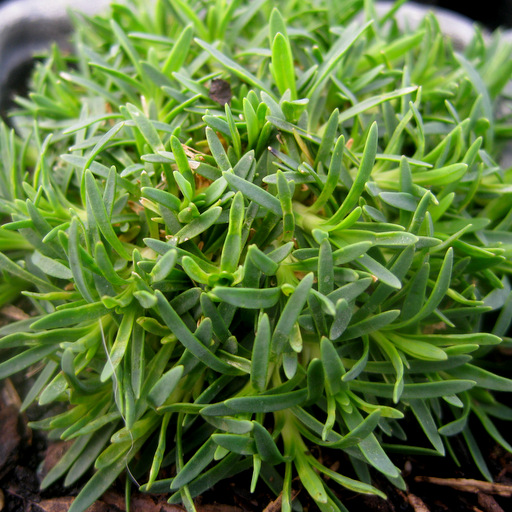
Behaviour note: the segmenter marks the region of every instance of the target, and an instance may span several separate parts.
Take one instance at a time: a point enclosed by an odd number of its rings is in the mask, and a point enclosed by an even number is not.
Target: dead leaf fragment
[[[18,431],[18,411],[16,407],[12,406],[8,406],[0,410],[0,477],[5,469],[9,469],[9,463],[15,461],[17,454],[17,448],[21,440],[21,437]]]
[[[61,459],[74,442],[71,441],[57,441],[49,444],[46,450],[45,456],[43,464],[42,477],[46,476],[46,475]]]
[[[141,494],[135,494],[131,499],[131,510],[139,512],[184,512],[185,509],[181,506],[168,504],[166,500],[162,497],[157,498],[156,496]]]
[[[222,106],[230,102],[232,95],[230,84],[226,81],[221,79],[214,79],[211,83],[209,93],[209,97],[213,100],[217,102]]]
[[[13,305],[7,305],[1,308],[0,313],[1,314],[6,317],[10,320],[17,321],[24,320],[30,318],[28,314],[18,307]]]
[[[244,511],[240,508],[236,506],[226,505],[209,504],[207,505],[201,505],[203,506],[196,507],[198,512],[242,512]]]
[[[31,512],[67,512],[75,498],[69,497],[61,497],[41,501],[40,503],[32,503]],[[98,501],[86,509],[86,512],[111,512],[111,508],[103,502]]]

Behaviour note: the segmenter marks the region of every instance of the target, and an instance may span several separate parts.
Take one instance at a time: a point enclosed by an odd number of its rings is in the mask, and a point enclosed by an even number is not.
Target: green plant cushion
[[[193,499],[219,481],[244,471],[252,472],[251,491],[260,480],[282,498],[282,510],[301,510],[300,497],[292,501],[292,480],[296,478],[322,511],[346,511],[338,495],[341,488],[384,496],[371,482],[371,468],[402,488],[406,485],[392,457],[395,452],[441,455],[452,451],[452,436],[463,438],[481,474],[492,479],[469,425],[472,416],[508,451],[511,447],[496,427],[494,418],[511,420],[512,410],[496,398],[494,391],[511,392],[506,366],[495,362],[496,346],[510,347],[512,224],[512,171],[495,163],[511,134],[510,99],[501,94],[512,73],[509,45],[501,44],[497,34],[487,47],[479,33],[462,53],[455,52],[431,15],[413,32],[398,30],[393,10],[379,18],[372,2],[289,1],[273,2],[159,0],[150,4],[138,0],[112,6],[107,18],[76,16],[76,55],[62,55],[57,49],[36,69],[29,98],[19,98],[13,121],[19,136],[0,128],[0,210],[4,219],[0,232],[0,304],[23,304],[31,318],[0,328],[0,378],[36,368],[40,371],[22,405],[62,403],[64,412],[31,425],[74,444],[41,483],[45,488],[63,476],[67,486],[95,467],[70,511],[83,512],[125,469],[148,492],[169,493],[170,501],[194,510]],[[313,445],[344,461],[337,473],[313,455]],[[404,415],[416,420],[425,437],[408,437]]]

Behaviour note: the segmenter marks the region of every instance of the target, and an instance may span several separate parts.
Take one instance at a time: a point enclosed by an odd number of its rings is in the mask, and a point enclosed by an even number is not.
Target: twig
[[[264,512],[277,512],[281,511],[282,497],[282,493],[280,493],[278,497],[275,500],[270,502],[263,511]],[[293,501],[299,493],[301,491],[299,490],[293,490],[292,488],[291,499],[292,503]]]
[[[409,493],[408,495],[407,493],[407,499],[409,503],[413,508],[415,512],[430,512],[430,510],[422,500],[417,496],[413,494]]]
[[[483,493],[478,493],[478,502],[481,507],[487,512],[504,512],[503,508],[499,505],[493,497],[487,494]]]
[[[265,508],[263,512],[279,512],[280,509],[281,511],[282,496],[282,492],[275,500],[270,502]]]
[[[418,482],[425,482],[454,488],[461,491],[475,493],[482,492],[488,494],[496,494],[500,496],[507,497],[512,496],[512,485],[493,483],[471,479],[459,478],[461,479],[449,478],[445,479],[441,478],[424,476],[418,476],[414,478]]]

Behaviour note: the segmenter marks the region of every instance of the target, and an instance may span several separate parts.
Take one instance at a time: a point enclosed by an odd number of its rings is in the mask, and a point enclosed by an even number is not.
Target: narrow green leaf
[[[255,148],[260,134],[259,127],[259,122],[255,111],[251,103],[247,98],[243,98],[243,107],[244,117],[246,124],[248,143],[248,148]]]
[[[494,480],[492,475],[488,467],[484,457],[480,449],[479,444],[474,437],[468,425],[466,425],[462,432],[470,453],[476,465],[482,474],[488,482],[493,482]]]
[[[328,170],[327,178],[319,196],[318,196],[313,204],[309,208],[310,211],[315,212],[319,211],[327,202],[332,196],[339,182],[342,170],[342,162],[345,146],[345,141],[344,136],[340,136],[336,142],[336,143]],[[318,154],[320,155],[320,151],[324,148],[321,147]],[[322,139],[322,144],[324,143],[324,139]]]
[[[408,325],[415,323],[433,313],[439,304],[445,297],[450,285],[453,262],[453,249],[449,247],[444,259],[435,284],[431,294],[428,299],[418,313],[411,318],[392,325],[394,329],[400,329]]]
[[[88,201],[89,202],[97,225],[103,235],[117,253],[123,258],[129,260],[131,256],[124,247],[115,233],[108,217],[105,205],[99,191],[95,178],[89,170],[86,170],[85,175],[86,192]]]
[[[183,345],[195,356],[207,366],[217,371],[230,374],[238,372],[232,367],[220,359],[216,356],[192,334],[186,325],[161,292],[158,289],[155,293],[157,300],[156,308],[165,323]]]
[[[326,382],[326,386],[329,394],[335,395],[345,386],[342,382],[342,378],[345,372],[343,365],[339,356],[331,341],[327,337],[322,337],[321,342],[321,359],[324,371]]]
[[[339,299],[336,304],[335,316],[329,332],[329,338],[332,340],[337,340],[341,336],[348,326],[352,317],[352,309],[346,299]],[[348,296],[347,298],[349,301],[350,299]]]
[[[337,212],[329,219],[325,222],[326,224],[335,225],[344,220],[348,213],[356,206],[373,169],[375,158],[377,152],[378,132],[377,123],[374,122],[369,131],[362,157],[360,166],[353,184],[343,202]]]
[[[271,68],[274,79],[281,96],[288,90],[290,91],[292,100],[297,100],[297,94],[295,80],[295,70],[293,62],[293,57],[289,41],[286,35],[278,31],[272,42],[272,64]]]
[[[274,196],[262,188],[229,172],[224,172],[223,176],[230,186],[241,192],[244,196],[257,203],[264,208],[281,217],[283,214],[280,201]]]
[[[115,340],[104,368],[101,374],[101,381],[104,382],[109,378],[110,378],[122,361],[127,349],[129,341],[131,339],[133,327],[138,311],[136,307],[131,307],[124,311]]]
[[[96,300],[92,295],[98,296],[93,291],[88,281],[87,271],[84,267],[81,257],[79,235],[78,227],[79,225],[76,217],[71,220],[69,231],[68,255],[70,267],[72,272],[76,287],[87,301],[92,303]]]
[[[104,306],[102,302],[95,302],[97,303],[88,304],[65,309],[53,312],[46,316],[39,319],[32,323],[30,327],[35,330],[44,329],[51,329],[72,326],[84,322],[96,320],[109,313],[109,310]]]
[[[295,220],[292,203],[293,194],[295,187],[293,181],[289,182],[285,179],[283,172],[279,170],[277,172],[277,179],[278,197],[283,214],[283,240],[287,242],[293,238],[295,225]]]
[[[242,232],[245,213],[243,197],[242,193],[237,192],[234,197],[229,212],[229,222],[228,229],[221,256],[221,270],[227,272],[235,272],[238,264],[242,248]]]
[[[374,276],[383,283],[396,289],[400,289],[402,286],[400,280],[389,270],[367,254],[362,254],[356,261],[360,266],[367,270]]]
[[[349,49],[366,30],[370,26],[372,22],[368,22],[360,28],[353,24],[350,29],[346,29],[336,42],[331,47],[318,70],[314,81],[308,89],[306,95],[310,98],[324,82]]]
[[[240,159],[242,155],[242,148],[240,135],[238,129],[236,125],[235,120],[228,103],[225,103],[225,111],[229,129],[229,135],[231,138],[233,145],[233,149],[237,158]]]
[[[89,444],[91,440],[91,435],[86,435],[74,441],[57,463],[46,475],[41,484],[41,489],[45,489],[66,473],[66,472]]]
[[[148,402],[155,407],[160,407],[172,393],[178,384],[183,374],[184,367],[180,365],[172,368],[163,375],[155,384],[148,393]]]
[[[232,168],[227,155],[222,144],[219,139],[214,130],[207,126],[206,131],[206,135],[209,147],[212,154],[220,170],[227,172]]]
[[[217,445],[211,437],[198,449],[196,450],[194,454],[180,470],[172,482],[171,486],[171,490],[175,490],[179,489],[190,482],[204,470],[210,463],[213,460]]]
[[[21,371],[39,361],[56,350],[55,346],[51,345],[44,345],[31,348],[19,354],[8,359],[0,364],[0,379],[3,379]]]
[[[425,399],[453,395],[468,390],[475,386],[475,381],[469,380],[445,380],[441,381],[422,383],[410,383],[405,384],[402,396],[403,400],[412,399]],[[363,381],[361,380],[353,380],[350,385],[352,390],[359,391],[387,398],[392,398],[393,390],[393,385],[389,384]]]
[[[214,224],[222,213],[222,208],[217,206],[209,209],[204,212],[198,217],[186,225],[175,234],[178,243],[180,244],[200,235]]]
[[[460,180],[467,173],[468,167],[466,163],[458,163],[431,170],[413,173],[413,180],[415,184],[423,186],[441,186],[450,184]]]
[[[321,242],[318,261],[318,292],[327,296],[333,291],[334,285],[334,260],[331,245],[327,239],[325,239]]]
[[[359,443],[358,447],[368,462],[374,467],[385,475],[393,478],[398,477],[400,473],[397,467],[391,461],[374,434],[370,434]],[[349,429],[352,430],[358,427],[363,422],[363,418],[357,409],[353,409],[351,413],[347,412],[340,408],[340,412]],[[354,380],[351,385],[355,382]]]
[[[279,411],[301,404],[307,399],[307,390],[302,389],[287,393],[268,395],[250,396],[238,398],[232,398],[225,401],[225,405],[230,409],[237,412],[263,413]],[[202,414],[207,414],[207,410],[203,410]]]
[[[294,325],[298,319],[305,305],[314,280],[314,274],[309,272],[301,281],[287,301],[276,326],[273,333],[271,342],[273,351],[278,355],[282,352]]]
[[[245,435],[233,434],[213,434],[212,438],[215,443],[226,450],[243,455],[255,455],[257,452],[254,440],[253,438]]]
[[[115,137],[125,126],[125,121],[120,121],[122,122],[117,123],[104,134],[100,138],[88,155],[83,167],[84,170],[90,167],[90,166],[99,153],[105,149],[108,145]]]
[[[274,465],[284,462],[284,459],[276,445],[274,440],[266,428],[256,421],[253,421],[253,434],[257,451],[263,461],[267,462]]]
[[[59,261],[55,259],[50,258],[42,254],[38,251],[34,251],[31,258],[33,264],[39,268],[46,274],[59,279],[64,279],[68,280],[72,279],[73,275],[70,269],[65,265]]]
[[[280,287],[261,289],[241,288],[219,287],[214,287],[210,293],[215,298],[241,308],[256,309],[269,308],[275,305],[278,301],[281,295],[281,291]]]
[[[478,417],[486,431],[492,438],[506,450],[510,453],[512,450],[512,446],[503,436],[499,431],[496,426],[486,414],[480,408],[476,407],[472,409]]]
[[[98,455],[99,455],[108,441],[115,427],[115,421],[114,424],[106,427],[100,432],[96,432],[87,445],[87,449],[83,451],[77,459],[73,463],[67,472],[64,482],[65,487],[71,485],[79,479],[93,464]]]
[[[349,478],[323,466],[314,462],[314,458],[312,460],[314,467],[340,485],[356,493],[369,494],[378,496],[383,499],[387,499],[387,496],[382,492],[376,488],[368,484]]]
[[[111,27],[116,37],[116,39],[124,50],[141,78],[143,77],[143,74],[140,65],[142,59],[140,57],[136,51],[130,40],[121,26],[113,19],[111,19],[110,22]]]
[[[385,102],[404,96],[411,94],[413,92],[417,91],[417,86],[400,89],[391,92],[378,95],[364,100],[347,109],[340,113],[338,123],[342,123]]]
[[[269,319],[267,314],[263,314],[259,321],[253,346],[251,362],[251,385],[258,391],[264,391],[266,387],[269,366],[271,334],[271,329]]]
[[[53,285],[49,282],[42,279],[32,274],[10,259],[0,250],[0,269],[21,279],[37,286],[41,290],[49,292],[60,291],[58,287]]]
[[[335,109],[331,114],[325,128],[318,151],[316,155],[313,166],[316,170],[321,162],[327,166],[327,159],[331,152],[336,138],[336,134],[338,123],[339,110]],[[335,160],[333,155],[337,153],[335,149],[329,165],[328,177],[332,170],[335,175],[338,168],[341,172],[341,167],[337,166],[341,164],[341,161]],[[336,142],[336,148],[341,143],[339,138]],[[343,151],[344,149],[344,140],[343,142]]]
[[[264,253],[255,245],[251,245],[248,250],[247,259],[250,259],[256,266],[259,270],[265,274],[270,276],[275,274],[279,267],[278,263],[268,255]]]
[[[133,105],[127,102],[126,107],[132,119],[135,123],[141,134],[155,154],[165,149],[156,129],[150,119],[147,118],[143,112]]]
[[[412,339],[405,335],[403,336],[392,332],[388,332],[387,335],[395,346],[407,354],[409,354],[419,359],[425,360],[436,361],[446,360],[448,357],[445,351],[437,347],[425,342]]]
[[[294,459],[295,466],[299,477],[302,484],[305,488],[310,496],[312,497],[319,507],[328,503],[328,497],[325,489],[324,482],[314,470],[309,462],[308,457],[303,453],[299,452],[300,448],[295,448]]]
[[[382,351],[392,364],[396,374],[395,384],[393,390],[393,401],[395,404],[399,402],[404,388],[404,363],[400,354],[394,345],[384,336],[380,333],[374,332],[372,336],[379,346]]]
[[[69,508],[69,512],[83,512],[98,499],[102,496],[105,491],[110,487],[115,480],[125,468],[127,462],[123,456],[110,465],[98,470],[82,489]],[[132,457],[137,453],[142,443],[140,440],[137,440],[132,447],[133,451]]]
[[[382,415],[381,410],[377,408],[355,427],[351,429],[349,433],[337,441],[329,442],[322,445],[332,448],[342,449],[357,445],[370,435],[376,428]]]
[[[409,404],[422,429],[434,447],[441,455],[445,455],[445,450],[443,442],[438,432],[438,429],[434,419],[426,401],[420,400],[410,399]]]
[[[176,250],[170,250],[161,257],[157,262],[150,273],[151,278],[153,283],[164,280],[171,272],[176,264],[178,255]]]
[[[477,366],[470,364],[465,364],[465,365],[449,370],[450,374],[457,378],[474,380],[478,386],[484,388],[484,389],[508,392],[512,389],[512,380],[498,375]]]
[[[169,75],[174,71],[178,71],[184,64],[190,49],[190,45],[194,36],[194,30],[191,23],[185,27],[180,34],[173,45],[162,68],[162,73]]]

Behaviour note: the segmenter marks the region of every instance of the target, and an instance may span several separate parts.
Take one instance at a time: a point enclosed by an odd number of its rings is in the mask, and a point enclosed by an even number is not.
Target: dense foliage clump
[[[252,490],[260,479],[282,498],[283,511],[302,509],[290,490],[295,476],[322,511],[345,511],[337,493],[341,486],[360,493],[384,494],[371,484],[371,470],[379,471],[400,488],[405,484],[391,456],[395,452],[445,454],[456,435],[464,439],[481,473],[492,480],[468,422],[473,415],[504,449],[512,449],[496,427],[494,418],[512,420],[512,409],[497,401],[493,391],[511,391],[511,381],[493,372],[491,362],[497,346],[511,346],[507,333],[512,315],[512,169],[499,167],[499,153],[511,134],[510,97],[501,94],[512,73],[511,50],[496,37],[486,44],[478,31],[471,46],[456,52],[430,16],[415,31],[400,32],[392,11],[378,19],[370,2],[292,1],[228,0],[132,2],[113,5],[107,18],[76,17],[76,54],[63,56],[57,49],[36,69],[29,98],[20,98],[12,120],[18,135],[1,128],[0,227],[0,304],[29,304],[30,318],[2,327],[0,377],[39,370],[23,405],[62,403],[62,413],[32,424],[74,444],[43,481],[44,488],[63,476],[69,486],[94,466],[95,471],[72,506],[72,512],[84,511],[125,469],[148,492],[170,492],[170,501],[194,510],[193,498],[221,480],[243,471],[252,471]],[[328,449],[345,462],[337,473],[312,455],[311,446]],[[402,417],[416,417],[425,439],[408,439]]]

